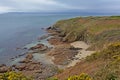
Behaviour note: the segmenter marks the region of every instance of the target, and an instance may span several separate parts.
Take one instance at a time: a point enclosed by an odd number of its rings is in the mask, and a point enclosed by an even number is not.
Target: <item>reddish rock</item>
[[[22,71],[25,70],[26,66],[25,64],[23,65],[15,66],[15,69],[20,70],[18,71]]]
[[[68,44],[63,44],[65,45],[59,45],[57,46],[48,53],[49,56],[53,56],[54,58],[53,62],[58,65],[66,65],[70,63],[70,60],[72,60],[78,52],[77,50],[71,49],[73,47]],[[63,57],[63,55],[64,55],[64,56]]]
[[[18,62],[21,63],[28,63],[32,61],[29,59],[25,59],[21,61]]]
[[[64,42],[63,42],[61,37],[56,36],[51,38],[48,40],[49,43],[53,45],[57,45],[64,44]]]
[[[12,70],[12,68],[11,67],[7,67],[7,66],[3,64],[1,65],[0,66],[0,73],[4,73]]]
[[[28,59],[29,60],[33,58],[33,56],[30,52],[28,55],[27,53],[26,60]]]
[[[35,46],[30,48],[30,50],[37,50],[35,49],[42,51],[47,50],[49,48],[43,44],[38,44]]]

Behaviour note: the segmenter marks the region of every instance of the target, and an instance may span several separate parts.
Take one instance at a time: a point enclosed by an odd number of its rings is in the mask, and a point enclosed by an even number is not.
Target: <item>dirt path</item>
[[[71,63],[66,67],[70,67],[73,66],[82,59],[83,59],[88,56],[95,52],[96,51],[86,51],[86,49],[91,45],[89,45],[82,41],[77,41],[70,44],[76,48],[81,48],[83,49],[78,51],[80,52],[73,58],[75,59],[71,61]]]

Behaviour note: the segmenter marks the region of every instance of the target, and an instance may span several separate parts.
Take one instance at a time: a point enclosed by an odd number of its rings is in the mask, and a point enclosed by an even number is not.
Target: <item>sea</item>
[[[42,29],[44,28],[44,29],[52,25],[59,20],[67,19],[80,16],[80,14],[48,14],[32,13],[7,13],[3,14],[0,14],[0,64],[6,64],[10,62],[10,59],[16,56],[22,54],[20,53],[24,53],[24,50],[18,49],[24,46],[33,42],[37,41],[38,37],[42,36],[42,35],[46,34],[46,31]]]
[[[20,12],[22,13],[10,13],[0,14],[0,64],[5,64],[10,63],[11,59],[12,58],[13,58],[18,55],[22,54],[26,51],[22,49],[18,49],[25,46],[31,43],[38,41],[38,38],[42,36],[43,35],[47,34],[47,33],[44,29],[50,26],[51,26],[57,22],[57,21],[71,18],[82,16],[91,16],[91,15],[95,16],[97,14],[86,14],[74,13],[68,14],[70,13],[63,13],[65,14],[61,13],[24,13]],[[104,15],[103,13],[102,15]]]

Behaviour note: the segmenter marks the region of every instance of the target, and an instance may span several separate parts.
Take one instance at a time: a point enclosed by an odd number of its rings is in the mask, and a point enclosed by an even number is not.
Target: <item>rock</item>
[[[73,47],[71,45],[67,44],[61,44],[63,45],[58,45],[53,49],[50,51],[49,51],[48,55],[54,57],[53,62],[55,63],[53,64],[62,65],[67,65],[71,62],[69,61],[72,60],[75,56],[76,54],[77,56],[78,50],[70,49]],[[63,55],[64,55],[64,56],[63,57]]]
[[[3,64],[1,65],[0,66],[0,73],[4,73],[12,70],[12,68],[11,67],[7,67],[7,66]]]
[[[12,65],[11,67],[16,67],[16,65]]]
[[[24,47],[21,49],[25,50],[28,48]]]
[[[25,70],[26,66],[27,65],[18,65],[20,66],[15,66],[15,70],[16,69],[20,71],[21,71]]]
[[[74,50],[82,50],[84,48],[76,48],[72,47],[69,49]]]
[[[52,29],[51,25],[50,28],[49,26],[46,30]]]
[[[31,64],[37,64],[42,65],[40,62],[31,62]]]
[[[38,40],[42,40],[47,38],[51,35],[46,34],[48,35],[44,35],[38,38]]]
[[[50,44],[55,45],[59,45],[65,43],[62,41],[62,37],[55,36],[55,37],[50,38],[48,41]]]
[[[14,60],[16,58],[11,58],[9,59]]]
[[[21,63],[26,63],[33,62],[29,59],[25,59],[23,60],[18,62]]]
[[[22,48],[17,47],[16,50],[20,50]]]
[[[26,60],[28,59],[29,60],[33,58],[33,56],[30,52],[28,55],[27,53]]]
[[[19,57],[24,56],[26,54],[24,53],[19,55],[17,56]]]
[[[0,64],[0,67],[7,66],[4,64]]]
[[[42,70],[36,70],[33,72],[38,73],[42,73]]]
[[[48,49],[48,47],[43,44],[38,44],[35,46],[30,48],[29,50],[37,50],[35,49],[42,51],[44,51]]]

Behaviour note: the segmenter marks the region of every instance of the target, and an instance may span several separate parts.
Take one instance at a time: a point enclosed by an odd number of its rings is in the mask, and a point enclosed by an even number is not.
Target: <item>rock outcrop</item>
[[[6,64],[1,64],[0,67],[0,73],[4,73],[12,70],[12,68],[5,65]]]

